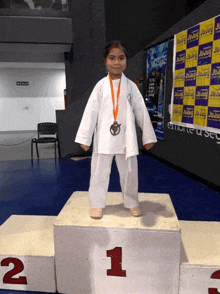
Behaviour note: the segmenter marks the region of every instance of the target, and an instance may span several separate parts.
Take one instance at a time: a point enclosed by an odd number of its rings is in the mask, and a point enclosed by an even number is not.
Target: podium
[[[79,191],[72,194],[58,216],[44,216],[12,215],[0,228],[0,289],[31,291],[53,293],[57,291],[64,294],[132,294],[220,294],[220,222],[178,221],[172,202],[168,194],[157,194],[139,193],[140,206],[143,212],[143,216],[135,218],[124,207],[121,193],[108,192],[107,205],[103,212],[103,218],[99,220],[90,218],[89,209],[88,192]]]
[[[107,207],[103,211],[104,215],[101,220],[90,219],[89,210],[88,192],[75,192],[70,198],[56,219],[54,226],[55,257],[58,293],[76,293],[80,294],[91,293],[100,293],[105,294],[115,293],[122,294],[147,293],[156,294],[162,293],[177,294],[179,282],[180,244],[180,230],[179,223],[169,196],[165,194],[139,194],[140,205],[144,214],[139,218],[132,217],[128,210],[124,208],[121,193],[108,193]]]
[[[180,221],[181,235],[183,246],[181,252],[180,288],[179,294],[187,294],[191,293],[196,294],[220,294],[220,223],[216,222],[200,222],[196,221],[192,222],[188,221]]]
[[[56,292],[55,274],[54,251],[53,224],[56,217],[48,216],[28,216],[12,215],[0,228],[0,289],[20,290],[29,291],[39,291],[52,293]]]

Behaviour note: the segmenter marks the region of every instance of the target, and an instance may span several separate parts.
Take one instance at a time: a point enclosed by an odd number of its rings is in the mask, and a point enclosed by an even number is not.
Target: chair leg
[[[58,145],[58,151],[59,157],[61,157],[61,153],[60,148],[59,140],[57,141]]]
[[[39,154],[38,149],[37,142],[34,143],[36,143],[36,148],[37,156],[39,159]]]
[[[33,141],[31,141],[31,160],[33,160]]]
[[[57,156],[56,155],[56,141],[54,142],[55,146],[54,144],[55,150],[55,160]]]

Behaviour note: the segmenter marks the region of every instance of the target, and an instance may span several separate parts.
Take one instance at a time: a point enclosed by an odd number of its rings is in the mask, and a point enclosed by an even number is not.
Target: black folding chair
[[[55,153],[55,159],[56,157],[56,148],[58,144],[58,146],[59,158],[60,156],[60,147],[58,137],[58,124],[56,123],[49,122],[45,122],[43,123],[39,123],[37,127],[38,127],[38,138],[33,138],[31,141],[31,158],[33,161],[33,145],[35,142],[36,148],[37,156],[39,159],[38,144],[53,143],[54,143]]]

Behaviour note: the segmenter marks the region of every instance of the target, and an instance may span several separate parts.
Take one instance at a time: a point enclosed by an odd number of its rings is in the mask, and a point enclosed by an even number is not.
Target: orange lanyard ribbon
[[[120,93],[121,80],[119,80],[118,88],[117,93],[117,104],[115,109],[115,105],[114,92],[113,86],[113,83],[111,78],[109,75],[111,90],[112,100],[113,106],[113,110],[114,122],[118,121],[117,120],[118,110],[118,104]]]

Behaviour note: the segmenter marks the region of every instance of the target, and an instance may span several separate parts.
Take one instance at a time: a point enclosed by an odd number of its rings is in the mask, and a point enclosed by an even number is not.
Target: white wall
[[[52,122],[56,122],[55,109],[64,109],[64,89],[66,88],[65,69],[25,68],[0,68],[0,131],[11,131],[32,130],[36,130],[38,122],[44,122],[48,121]],[[16,81],[29,81],[29,86],[17,86]]]

